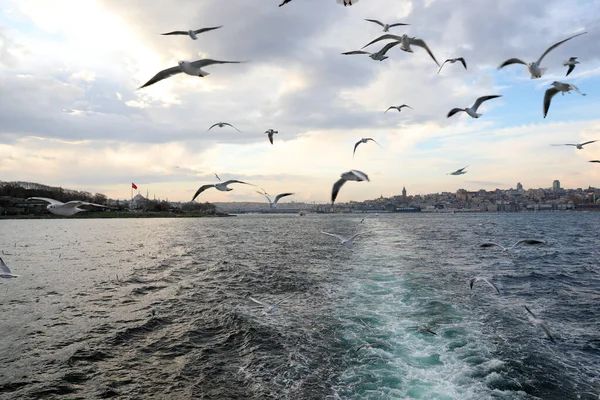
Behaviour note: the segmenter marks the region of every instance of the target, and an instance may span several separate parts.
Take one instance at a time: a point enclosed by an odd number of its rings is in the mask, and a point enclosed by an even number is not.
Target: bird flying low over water
[[[352,6],[354,4],[358,3],[359,0],[337,0],[335,1],[339,4],[343,4],[345,6]]]
[[[552,88],[547,89],[544,96],[543,107],[544,108],[543,113],[544,118],[546,118],[551,102],[552,98],[559,92],[563,95],[573,90],[577,92],[583,96],[586,96],[586,94],[582,93],[576,86],[572,84],[555,81],[552,84]]]
[[[528,318],[531,325],[536,325],[540,327],[551,341],[556,342],[551,334],[549,329],[544,320],[538,319],[536,315],[525,305],[526,306],[524,306],[530,316],[529,318]]]
[[[531,75],[531,79],[535,79],[540,78],[545,72],[548,68],[541,68],[540,65],[544,57],[551,51],[557,47],[565,42],[588,32],[583,32],[578,34],[577,34],[556,43],[551,46],[541,55],[537,61],[529,63],[527,63],[517,58],[512,58],[507,60],[500,65],[497,69],[500,69],[508,65],[515,64],[521,64],[526,65]]]
[[[209,59],[201,59],[193,62],[183,61],[179,61],[177,66],[166,69],[161,71],[138,89],[140,89],[148,86],[177,74],[184,72],[185,73],[192,76],[204,77],[210,74],[200,68],[216,64],[243,63],[245,61],[221,61]]]
[[[334,237],[338,239],[342,245],[349,246],[353,245],[353,240],[360,235],[362,235],[370,232],[372,231],[359,232],[350,237],[346,237],[339,234],[325,232],[323,231],[320,233],[330,236]]]
[[[362,138],[362,139],[355,143],[354,147],[353,156],[354,158],[354,155],[359,144],[363,143],[367,143],[368,141],[372,141],[379,145],[381,147],[378,142],[371,138]]]
[[[367,54],[372,60],[377,61],[382,61],[388,58],[385,54],[392,48],[400,43],[400,41],[395,41],[387,44],[380,50],[375,53],[371,53],[363,50],[352,51],[343,53],[340,54],[345,55],[350,55]]]
[[[541,244],[547,244],[546,240],[534,239],[521,239],[514,244],[508,248],[494,242],[487,242],[483,243],[478,247],[485,247],[483,248],[492,247],[497,247],[501,248],[503,252],[507,252],[511,253],[514,249],[524,244],[532,245]]]
[[[469,166],[467,166],[450,173],[446,175],[460,175],[465,174],[468,172],[463,170]]]
[[[264,132],[268,134],[268,138],[271,144],[273,144],[273,136],[274,134],[278,134],[278,131],[272,129],[268,129],[268,130]]]
[[[391,106],[383,113],[387,113],[390,109],[395,109],[399,111],[397,112],[401,112],[401,109],[405,107],[412,109],[413,108],[405,104],[403,104],[399,106]]]
[[[593,141],[588,141],[583,143],[575,144],[554,144],[551,146],[575,146],[577,150],[582,150],[585,145],[597,142],[597,140],[591,140]]]
[[[71,216],[79,212],[88,211],[84,209],[78,208],[78,206],[85,205],[107,208],[112,208],[105,205],[96,204],[83,201],[70,201],[66,203],[61,202],[53,199],[41,197],[31,197],[26,200],[40,200],[45,201],[49,203],[46,207],[49,212],[56,215],[65,216]]]
[[[471,291],[473,288],[473,284],[476,282],[481,280],[485,282],[490,286],[496,290],[497,294],[500,294],[500,292],[498,288],[489,278],[483,277],[473,277],[470,281],[470,287]]]
[[[4,262],[1,257],[0,260],[0,278],[10,279],[12,278],[16,278],[20,275],[17,275],[13,274],[9,268]]]
[[[379,25],[383,28],[383,32],[388,32],[390,28],[398,26],[402,26],[411,25],[409,24],[404,23],[400,23],[386,24],[381,22],[377,20],[371,19],[364,19],[367,21],[375,23]]]
[[[432,335],[437,335],[437,333],[433,331],[428,327],[423,325],[418,325],[420,326],[411,326],[407,328],[412,329],[416,329],[417,332],[424,332],[428,333]]]
[[[222,191],[229,191],[234,190],[228,187],[229,184],[236,183],[245,184],[255,186],[253,185],[242,181],[236,180],[229,180],[227,181],[215,184],[207,184],[200,187],[195,194],[191,201],[194,201],[198,195],[199,195],[204,191],[210,188],[215,187],[217,190]]]
[[[207,131],[207,132],[213,128],[213,127],[218,126],[219,128],[223,128],[225,126],[229,126],[235,129],[239,132],[241,132],[241,131],[229,123],[225,122],[220,122],[213,124]]]
[[[401,50],[412,53],[411,45],[418,46],[424,48],[439,67],[440,65],[431,51],[425,42],[421,39],[411,38],[406,34],[399,36],[391,34],[385,34],[367,44],[363,48],[368,46],[381,40],[392,39],[401,42]]]
[[[263,190],[262,188],[263,192],[258,191],[256,192],[264,196],[268,200],[270,208],[276,208],[278,201],[282,198],[288,196],[294,195],[294,193],[284,193],[276,195],[273,201],[271,199],[267,192]]]
[[[501,95],[491,95],[479,97],[471,107],[463,109],[459,108],[454,108],[447,113],[447,118],[448,118],[461,111],[463,111],[473,118],[478,118],[483,114],[479,114],[476,112],[480,105],[484,102],[495,98],[502,97]]]
[[[341,174],[341,179],[335,182],[332,189],[331,199],[332,205],[337,197],[339,191],[346,181],[370,181],[368,176],[364,172],[357,170],[352,170]]]
[[[196,40],[197,40],[197,35],[201,33],[221,28],[223,26],[216,26],[218,27],[213,27],[203,28],[195,30],[181,31],[176,31],[165,33],[160,34],[162,35],[188,35],[191,39]]]
[[[467,67],[466,62],[463,57],[459,57],[459,58],[448,59],[443,62],[438,71],[438,75],[439,74],[441,70],[446,63],[454,64],[455,62],[460,61],[463,65],[466,71],[467,69]]]
[[[569,67],[565,76],[567,76],[572,72],[576,65],[580,63],[577,60],[576,62],[577,57],[570,57],[568,61],[563,62],[563,66],[567,66]]]
[[[271,314],[275,313],[278,309],[279,305],[285,300],[287,299],[287,297],[281,300],[275,304],[273,305],[268,304],[260,301],[249,296],[249,299],[255,303],[263,306],[266,308],[263,312],[263,314]]]

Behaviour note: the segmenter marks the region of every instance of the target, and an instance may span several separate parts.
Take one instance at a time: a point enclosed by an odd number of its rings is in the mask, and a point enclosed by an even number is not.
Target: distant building
[[[402,201],[405,202],[406,202],[407,198],[407,192],[405,188],[406,187],[403,187],[402,192]]]
[[[554,180],[553,183],[553,191],[556,192],[560,191],[560,184],[559,180]]]
[[[523,191],[523,187],[521,183],[519,182],[518,182],[516,187],[517,191],[521,192]]]

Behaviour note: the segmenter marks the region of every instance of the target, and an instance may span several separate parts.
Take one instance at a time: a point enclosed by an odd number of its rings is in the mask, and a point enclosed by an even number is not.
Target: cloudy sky
[[[280,8],[278,0],[116,0],[1,0],[0,5],[0,181],[29,181],[106,194],[113,198],[129,198],[131,182],[163,199],[189,201],[199,185],[216,182],[214,175],[253,183],[273,194],[285,191],[297,192],[290,200],[328,202],[333,182],[351,168],[367,172],[372,182],[348,183],[341,191],[337,202],[397,195],[405,185],[409,194],[516,187],[518,181],[526,188],[550,187],[555,178],[566,188],[600,186],[600,166],[586,161],[600,158],[600,141],[581,150],[550,145],[600,139],[600,6],[597,0],[365,0],[346,8],[331,0],[295,0]],[[458,64],[447,64],[438,76],[436,64],[421,47],[408,54],[394,47],[382,63],[361,55],[343,56],[342,52],[357,50],[384,32],[364,18],[412,24],[390,30],[424,39],[438,60],[462,56],[467,60],[468,71]],[[160,70],[177,65],[177,61],[202,59],[249,61],[243,64],[215,65],[205,68],[211,75],[201,78],[180,74],[143,89],[137,89]],[[496,69],[506,58],[517,57],[529,62],[536,60],[549,45],[582,31],[589,32],[562,45],[543,59],[548,71],[541,79],[531,80],[525,65]],[[234,185],[232,192],[205,191],[200,201],[262,201],[251,186]],[[543,92],[556,80],[574,83],[588,96],[575,93],[555,96],[547,118],[542,115]],[[446,119],[450,108],[471,106],[477,96],[501,94],[478,109],[484,116],[475,120],[462,113]],[[223,25],[220,29],[201,34],[196,42],[185,36],[163,36],[159,33]],[[574,55],[581,63],[567,79],[562,62]],[[361,144],[352,158],[353,144],[362,137],[372,137],[382,145]],[[228,128],[206,129],[218,121],[230,122],[243,132]],[[405,103],[414,108],[385,113],[386,107]],[[271,146],[264,132],[271,127],[279,131]],[[468,164],[466,176],[445,175]],[[367,48],[378,51],[385,42]]]

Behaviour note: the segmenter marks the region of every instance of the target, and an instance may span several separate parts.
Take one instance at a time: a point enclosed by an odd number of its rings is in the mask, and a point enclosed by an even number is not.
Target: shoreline
[[[136,218],[202,218],[225,217],[236,217],[232,214],[220,213],[213,214],[193,213],[181,213],[159,212],[86,212],[82,212],[71,216],[60,216],[51,214],[37,215],[0,215],[0,220],[36,219],[87,219]]]

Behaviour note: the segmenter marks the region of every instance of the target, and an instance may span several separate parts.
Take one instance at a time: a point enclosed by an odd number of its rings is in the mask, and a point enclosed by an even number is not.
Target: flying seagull
[[[355,143],[354,147],[353,156],[353,158],[357,147],[362,143],[367,143],[368,141],[372,141],[379,145],[379,143],[373,139],[371,138],[362,138],[362,139]]]
[[[375,53],[371,53],[363,50],[352,51],[343,53],[340,54],[345,55],[351,55],[364,54],[368,54],[371,59],[375,61],[382,61],[388,58],[385,54],[393,47],[399,44],[401,41],[395,41],[387,44],[380,50]]]
[[[220,181],[221,181],[221,179],[216,173],[214,174],[216,178]]]
[[[352,6],[354,4],[358,3],[359,0],[337,0],[335,1],[339,4],[343,4],[345,6]]]
[[[471,291],[473,288],[473,284],[476,282],[481,280],[485,282],[496,290],[497,294],[500,294],[500,292],[498,288],[489,278],[483,277],[473,277],[470,281],[470,287]]]
[[[279,305],[285,300],[287,299],[287,297],[281,300],[274,305],[271,305],[260,301],[249,296],[249,299],[256,303],[265,307],[267,309],[263,311],[263,314],[271,314],[275,313],[278,309]]]
[[[591,140],[593,141],[588,141],[583,143],[575,144],[555,144],[552,146],[575,146],[578,150],[582,150],[584,145],[590,144],[598,141],[596,140]]]
[[[467,67],[466,62],[463,57],[459,57],[459,58],[448,59],[444,61],[444,62],[440,67],[438,71],[438,74],[446,63],[454,64],[455,62],[460,61],[463,65],[466,71],[467,69]]]
[[[349,246],[353,245],[353,240],[360,235],[362,235],[370,232],[372,231],[359,232],[350,237],[346,237],[338,234],[332,233],[330,233],[322,231],[321,233],[330,236],[334,237],[338,239],[342,245]]]
[[[220,122],[213,124],[207,131],[207,132],[213,128],[213,127],[217,126],[220,128],[222,128],[227,125],[235,129],[239,132],[241,132],[241,131],[229,123],[225,122]]]
[[[146,87],[177,74],[183,72],[192,76],[205,77],[211,73],[202,70],[201,68],[215,64],[244,63],[241,61],[221,61],[209,59],[201,59],[193,62],[183,61],[179,61],[177,66],[166,69],[159,72],[155,76],[142,86],[139,89]]]
[[[550,105],[552,99],[557,93],[561,92],[562,94],[567,93],[573,90],[584,96],[587,94],[582,93],[576,86],[572,84],[555,81],[552,84],[553,87],[546,90],[544,97],[543,106],[544,107],[543,114],[544,118],[546,118]]]
[[[547,325],[546,325],[544,320],[538,319],[534,313],[525,305],[525,308],[530,315],[528,318],[531,325],[536,325],[540,327],[551,341],[555,343],[555,341],[551,334]]]
[[[551,46],[541,55],[537,61],[529,63],[527,63],[517,58],[512,58],[507,60],[500,65],[497,69],[500,69],[508,65],[515,64],[521,64],[526,65],[531,75],[531,79],[541,78],[541,77],[545,72],[548,68],[540,68],[540,65],[544,57],[551,51],[557,47],[565,42],[583,34],[587,33],[586,31],[581,33],[577,34],[556,43]]]
[[[383,28],[383,32],[388,32],[390,28],[398,26],[402,26],[411,25],[409,24],[401,23],[385,24],[377,20],[371,19],[364,19],[367,21],[375,23],[379,25]]]
[[[229,180],[227,181],[215,184],[207,184],[200,187],[195,194],[191,201],[194,201],[198,195],[199,195],[204,191],[210,188],[215,187],[217,190],[222,191],[230,191],[234,189],[228,188],[228,184],[237,183],[252,185],[250,184],[242,181],[236,180]]]
[[[268,129],[268,130],[264,132],[268,134],[268,138],[271,144],[273,144],[273,136],[274,134],[278,134],[278,131],[272,129]]]
[[[20,275],[16,275],[12,273],[8,266],[4,263],[2,259],[0,257],[0,278],[10,279],[12,278],[16,278]]]
[[[367,44],[363,48],[368,46],[381,40],[390,39],[397,40],[401,41],[401,50],[412,53],[411,45],[418,46],[424,48],[439,67],[440,65],[431,51],[425,42],[421,39],[411,38],[406,34],[399,36],[391,34],[385,34]]]
[[[463,111],[473,118],[478,118],[483,114],[478,114],[476,111],[483,102],[496,98],[501,97],[501,95],[491,95],[479,97],[471,107],[463,109],[459,108],[452,108],[447,115],[447,119],[460,111]]]
[[[511,246],[507,248],[501,245],[494,242],[487,242],[483,243],[478,247],[493,247],[495,246],[501,248],[503,252],[513,253],[512,252],[513,250],[523,244],[535,245],[536,244],[546,244],[548,243],[544,240],[534,239],[521,239]]]
[[[332,206],[339,192],[339,191],[346,181],[370,181],[368,176],[365,173],[358,170],[352,170],[341,174],[341,178],[334,183],[332,190],[331,198]]]
[[[395,109],[399,111],[397,112],[401,112],[401,109],[405,107],[412,109],[413,108],[405,104],[403,104],[399,106],[391,106],[383,113],[387,113],[390,109]]]
[[[276,195],[273,201],[271,199],[267,192],[263,190],[263,192],[257,191],[257,193],[262,194],[268,201],[271,208],[276,208],[278,201],[282,198],[287,196],[294,195],[294,193],[284,193]]]
[[[465,174],[468,172],[463,170],[469,166],[467,166],[450,173],[446,175],[460,175]]]
[[[279,3],[279,7],[281,7],[286,4],[292,1],[293,0],[283,0],[283,1],[280,5]]]
[[[190,36],[191,39],[196,40],[197,40],[197,36],[198,34],[217,29],[221,28],[223,26],[216,26],[218,27],[200,28],[202,29],[183,31],[176,31],[160,34],[163,35],[186,35]]]
[[[571,58],[567,61],[563,62],[563,66],[567,66],[569,67],[567,72],[565,76],[567,76],[572,72],[576,65],[577,64],[579,64],[579,61],[576,61],[577,57],[569,57]]]
[[[45,201],[49,203],[46,207],[49,212],[56,215],[65,216],[71,216],[79,212],[88,211],[77,207],[84,205],[89,205],[98,207],[111,208],[107,206],[83,201],[70,201],[66,203],[61,202],[53,199],[41,197],[31,197],[26,200],[40,200]]]

